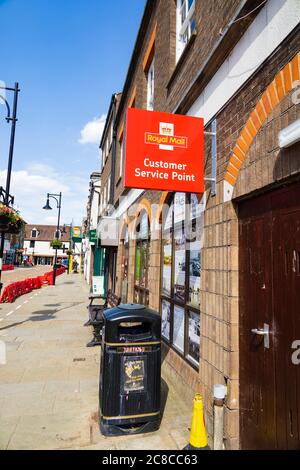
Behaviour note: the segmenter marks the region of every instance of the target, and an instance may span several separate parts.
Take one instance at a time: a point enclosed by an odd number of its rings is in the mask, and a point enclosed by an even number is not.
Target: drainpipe
[[[221,384],[216,384],[213,389],[214,399],[214,425],[213,448],[215,450],[223,450],[224,421],[224,405],[226,393],[226,386]]]

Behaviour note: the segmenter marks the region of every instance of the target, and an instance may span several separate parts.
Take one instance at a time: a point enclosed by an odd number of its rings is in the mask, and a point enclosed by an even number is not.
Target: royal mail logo
[[[170,150],[170,151],[174,150],[174,147],[181,148],[187,148],[188,142],[188,138],[183,136],[178,136],[174,135],[174,124],[161,122],[159,124],[159,133],[145,132],[145,144],[158,145],[160,149],[165,150]]]

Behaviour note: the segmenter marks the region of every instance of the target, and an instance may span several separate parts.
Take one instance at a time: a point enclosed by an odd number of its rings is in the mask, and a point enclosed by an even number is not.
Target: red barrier
[[[44,278],[46,282],[47,280],[48,284],[49,285],[54,285],[54,272],[52,271],[50,272],[45,273]]]
[[[29,278],[21,281],[15,282],[5,287],[0,298],[0,303],[8,302],[10,303],[14,302],[16,298],[20,296],[28,293],[35,289],[39,289],[44,285],[54,285],[54,272],[50,271],[41,276],[34,278]],[[65,267],[61,267],[56,270],[56,276],[59,276],[65,272]]]
[[[4,264],[2,267],[2,271],[14,270],[14,265],[10,264]]]

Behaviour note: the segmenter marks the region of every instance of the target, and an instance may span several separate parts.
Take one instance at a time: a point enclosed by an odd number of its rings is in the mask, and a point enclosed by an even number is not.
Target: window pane
[[[182,229],[174,231],[175,254],[174,265],[174,295],[177,300],[184,302],[185,298],[185,278],[186,262],[185,239],[184,233]]]
[[[153,110],[154,102],[154,61],[152,61],[152,63],[149,69],[147,77],[147,109],[149,110]]]
[[[186,18],[186,1],[184,1],[182,5],[180,14],[181,16],[181,25],[183,24]]]
[[[190,251],[189,272],[189,304],[199,309],[200,307],[200,285],[201,263],[200,242],[201,241],[197,240],[190,243],[189,246]]]
[[[174,315],[173,336],[173,343],[183,354],[184,350],[184,309],[179,307],[175,305],[174,308]]]
[[[188,357],[194,362],[198,364],[199,362],[200,335],[200,315],[197,313],[189,312],[188,317],[189,318],[188,322]]]
[[[141,270],[141,254],[140,247],[138,244],[136,247],[135,267],[135,284],[139,285],[140,284]]]
[[[186,197],[185,193],[176,193],[174,197],[174,222],[175,224],[185,219],[185,205]]]
[[[171,307],[170,303],[163,300],[162,303],[162,336],[169,341],[170,339],[170,325],[171,311]]]
[[[188,9],[189,11],[194,2],[194,0],[188,0]]]
[[[190,21],[191,31],[192,34],[196,29],[196,24],[195,15],[193,15]]]
[[[140,239],[147,239],[148,237],[148,228],[149,230],[148,223],[148,216],[146,212],[143,212],[142,216],[141,217],[140,227],[139,236]]]
[[[202,201],[203,200],[199,201],[199,199],[197,195],[192,193],[191,195],[190,212],[190,219],[192,220],[198,218],[196,217],[200,217],[201,213],[204,211],[204,207]]]
[[[173,201],[172,203],[167,211],[164,208],[164,215],[163,213],[164,219],[163,227],[165,231],[171,228],[173,223],[173,206],[174,208]]]
[[[187,28],[181,36],[181,40],[183,44],[186,44],[188,41],[188,28],[189,30],[188,26]]]
[[[163,295],[171,296],[171,280],[172,258],[172,241],[171,237],[168,238],[163,240],[163,272],[162,287],[162,291]]]
[[[141,243],[140,250],[140,286],[143,287],[147,287],[147,279],[148,259],[148,243],[149,242],[145,241]]]

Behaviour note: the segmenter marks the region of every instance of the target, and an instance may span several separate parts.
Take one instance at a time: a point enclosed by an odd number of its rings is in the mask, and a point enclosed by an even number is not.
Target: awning
[[[107,246],[107,247],[114,246],[118,246],[119,240],[119,218],[115,217],[107,216],[103,216],[100,220],[97,227],[97,236],[99,240],[99,245],[104,247]]]

